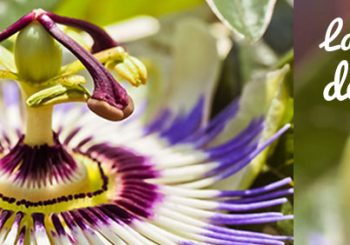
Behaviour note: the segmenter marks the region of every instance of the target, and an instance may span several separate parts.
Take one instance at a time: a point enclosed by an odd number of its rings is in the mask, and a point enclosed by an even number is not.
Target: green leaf
[[[244,38],[250,42],[254,42],[260,39],[266,30],[271,20],[276,0],[207,0],[207,2],[213,11],[220,20],[239,36]]]
[[[278,233],[283,234],[293,235],[294,225],[294,221],[292,220],[285,220],[277,223],[277,226],[280,232]],[[291,203],[290,202],[286,202],[286,203],[282,205],[281,212],[286,215],[289,214],[293,214],[293,207]]]

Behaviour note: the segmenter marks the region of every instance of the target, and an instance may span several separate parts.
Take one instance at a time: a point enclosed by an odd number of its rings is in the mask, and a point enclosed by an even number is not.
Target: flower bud
[[[60,69],[62,60],[62,52],[60,46],[42,26],[38,22],[33,22],[18,33],[15,45],[15,60],[18,72],[22,78],[31,82],[41,82],[49,79],[57,75]]]

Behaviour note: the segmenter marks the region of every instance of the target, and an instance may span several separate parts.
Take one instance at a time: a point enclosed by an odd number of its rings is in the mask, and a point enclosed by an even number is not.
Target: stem
[[[30,107],[24,104],[26,118],[25,123],[25,134],[24,143],[31,146],[42,145],[46,144],[49,145],[53,145],[54,143],[53,133],[52,126],[52,122],[53,106],[34,107]],[[38,91],[38,89],[34,89],[26,84],[21,83],[22,96],[25,104],[26,99],[34,93]]]
[[[46,145],[54,145],[52,126],[52,118],[53,106],[47,106],[40,108],[31,108],[26,105],[26,132],[25,136],[24,143],[31,146],[48,144]]]

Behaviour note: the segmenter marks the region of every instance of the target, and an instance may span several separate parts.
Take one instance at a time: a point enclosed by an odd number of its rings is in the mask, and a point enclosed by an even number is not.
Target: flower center
[[[158,174],[153,165],[144,157],[136,154],[126,149],[105,144],[94,144],[89,147],[83,145],[88,143],[84,140],[78,146],[73,148],[66,142],[68,138],[63,140],[63,145],[59,142],[57,133],[55,136],[55,145],[30,146],[24,143],[22,136],[14,147],[10,145],[3,150],[3,155],[0,161],[0,208],[16,212],[22,212],[26,214],[41,213],[47,214],[64,212],[84,208],[100,206],[104,204],[114,204],[147,218],[152,212],[153,206],[161,197],[154,185],[147,182],[148,179],[155,178]]]
[[[26,212],[33,212],[37,209],[41,211],[46,210],[50,211],[50,206],[54,205],[61,210],[64,210],[86,205],[82,200],[86,198],[90,198],[94,202],[98,203],[106,201],[106,196],[101,195],[107,190],[108,178],[105,174],[105,171],[98,161],[80,153],[67,150],[65,146],[59,143],[56,136],[56,141],[53,146],[43,145],[33,147],[23,143],[23,135],[16,145],[3,156],[0,161],[0,207],[6,207],[11,210],[22,210]]]

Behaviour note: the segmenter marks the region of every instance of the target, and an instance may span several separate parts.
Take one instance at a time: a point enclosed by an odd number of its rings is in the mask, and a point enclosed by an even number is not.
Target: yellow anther
[[[145,84],[147,80],[147,71],[145,66],[141,61],[136,58],[131,56],[127,56],[121,63],[117,63],[114,69],[120,77],[121,77],[130,83],[134,86],[138,86],[142,84]]]
[[[144,64],[138,59],[134,57],[129,55],[122,47],[117,47],[102,51],[93,55],[100,62],[104,64],[110,70],[115,71],[120,78],[125,80],[134,86],[138,86],[146,83],[147,79],[147,70]],[[67,75],[75,73],[85,68],[84,67],[79,60],[65,66],[61,70],[61,75]]]

